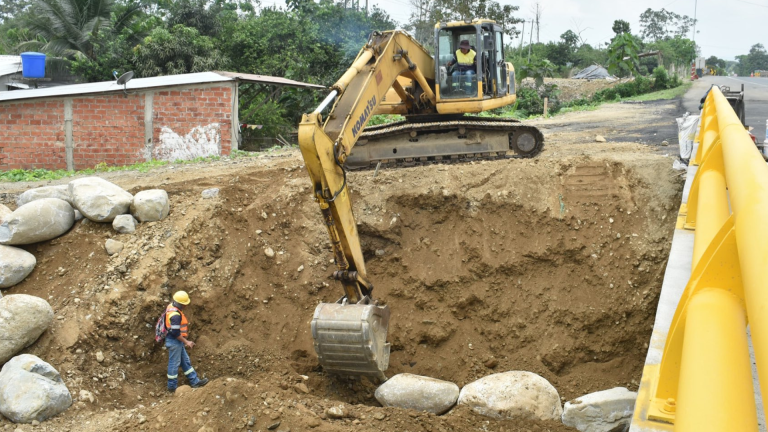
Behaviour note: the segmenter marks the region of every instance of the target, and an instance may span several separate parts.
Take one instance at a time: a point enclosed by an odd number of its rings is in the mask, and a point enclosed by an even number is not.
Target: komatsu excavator
[[[504,62],[503,30],[494,21],[476,19],[461,22],[439,23],[435,26],[435,46],[437,51],[434,57],[407,33],[398,30],[373,33],[353,64],[333,86],[331,92],[314,112],[304,115],[299,126],[298,141],[313,187],[313,195],[318,203],[329,234],[337,268],[332,277],[342,284],[344,295],[335,303],[322,303],[317,306],[311,325],[315,350],[325,371],[331,374],[374,377],[386,381],[384,371],[388,368],[390,347],[386,340],[390,315],[389,308],[374,299],[372,283],[368,278],[347,186],[347,170],[381,163],[393,166],[508,157],[533,157],[541,151],[544,137],[536,128],[523,125],[514,120],[463,115],[506,106],[516,102],[514,70],[511,63]],[[453,82],[453,73],[447,65],[463,40],[468,41],[476,55],[476,70],[470,81]],[[405,115],[405,121],[366,128],[372,114],[397,113]],[[322,112],[330,106],[330,110],[324,118]]]

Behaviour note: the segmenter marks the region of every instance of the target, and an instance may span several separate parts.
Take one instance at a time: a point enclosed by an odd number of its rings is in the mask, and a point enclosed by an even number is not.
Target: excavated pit
[[[28,350],[56,366],[75,397],[81,389],[95,392],[97,403],[81,402],[65,414],[42,425],[50,430],[157,430],[165,424],[193,431],[262,430],[279,420],[283,429],[308,430],[325,408],[345,402],[353,414],[347,420],[323,421],[317,430],[338,431],[354,427],[361,430],[572,430],[556,423],[494,421],[460,409],[441,418],[380,407],[373,397],[374,383],[326,377],[313,351],[309,324],[317,302],[338,300],[342,291],[329,276],[334,269],[326,232],[311,196],[300,157],[296,156],[193,180],[171,176],[163,187],[171,197],[171,215],[164,221],[140,225],[135,235],[116,234],[108,224],[80,223],[60,239],[26,247],[39,261],[30,278],[3,294],[29,293],[49,299],[57,315],[53,328]],[[453,381],[461,386],[488,374],[510,370],[530,370],[548,379],[566,401],[589,392],[620,386],[637,390],[673,230],[680,180],[667,158],[642,152],[638,154],[497,161],[463,165],[423,167],[351,174],[349,180],[369,275],[375,286],[374,295],[392,309],[390,375],[406,372]],[[189,352],[196,370],[214,381],[207,388],[170,398],[164,394],[166,353],[154,340],[154,323],[173,291],[186,289],[194,300],[188,311],[196,347]],[[120,255],[107,257],[103,244],[110,237],[127,243]],[[221,187],[219,199],[200,199],[201,190]],[[299,382],[306,384],[309,394],[293,388]],[[148,184],[130,189],[132,193],[157,186]],[[101,364],[95,358],[99,350],[107,357]]]

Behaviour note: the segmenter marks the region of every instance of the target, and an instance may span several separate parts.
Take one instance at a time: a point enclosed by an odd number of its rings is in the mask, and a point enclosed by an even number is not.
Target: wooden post
[[[543,115],[545,117],[547,117],[548,109],[548,98],[546,97],[544,98]]]

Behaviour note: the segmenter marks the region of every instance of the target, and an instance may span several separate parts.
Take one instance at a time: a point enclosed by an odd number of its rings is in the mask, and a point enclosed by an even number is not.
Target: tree
[[[618,34],[612,39],[608,49],[608,68],[609,72],[621,76],[630,75],[638,70],[639,66],[638,54],[640,49],[636,39],[629,31],[629,25],[626,21],[620,20],[616,20],[613,25],[613,30]]]
[[[630,33],[630,25],[627,21],[621,20],[615,20],[612,27],[613,32],[618,35],[621,34],[626,33]]]
[[[572,48],[576,48],[580,40],[579,36],[571,30],[567,30],[566,32],[560,35],[560,39],[568,46]]]
[[[513,14],[519,10],[519,6],[501,5],[496,0],[414,0],[416,4],[406,29],[412,30],[418,28],[422,30],[423,39],[416,39],[421,43],[431,48],[433,44],[433,35],[426,36],[428,27],[434,29],[434,25],[439,22],[454,21],[476,18],[484,18],[496,21],[504,30],[507,35],[514,38],[520,33],[517,29],[516,25],[524,21]]]
[[[695,22],[693,19],[685,15],[680,15],[663,8],[657,12],[649,8],[640,15],[640,23],[641,29],[640,36],[645,40],[654,42],[676,36],[685,37]]]
[[[97,56],[95,42],[112,34],[119,34],[132,28],[141,15],[141,8],[138,2],[118,9],[114,0],[37,0],[30,6],[31,12],[24,22],[34,39],[22,43],[19,49],[40,51],[62,59],[73,60],[81,56],[94,60]],[[141,35],[130,35],[137,40]]]
[[[201,36],[196,29],[177,24],[169,30],[162,28],[156,28],[144,39],[142,43],[134,48],[133,61],[137,75],[141,77],[147,77],[209,71],[219,69],[227,69],[228,59],[224,58],[218,48],[215,40],[207,36]]]
[[[0,0],[0,23],[6,22],[7,20],[18,17],[30,4],[30,0]]]
[[[737,68],[739,75],[748,75],[757,70],[768,70],[768,53],[765,48],[761,43],[759,43],[752,46],[748,54],[737,56],[736,58],[738,62]]]

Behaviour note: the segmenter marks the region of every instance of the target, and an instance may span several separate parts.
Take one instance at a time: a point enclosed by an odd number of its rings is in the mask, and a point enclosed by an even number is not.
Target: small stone
[[[621,234],[619,233],[617,233],[616,236],[617,239],[620,239],[621,238]]]
[[[40,422],[36,420],[33,420],[31,423],[32,426],[35,427],[40,425]]]
[[[113,228],[116,232],[121,233],[129,234],[135,232],[136,225],[136,221],[132,215],[128,214],[120,215],[115,217],[112,223]]]
[[[102,363],[105,359],[105,357],[102,351],[98,351],[96,354],[96,358],[97,362]]]
[[[145,423],[146,421],[146,417],[141,414],[140,413],[137,417],[138,423],[141,424]]]
[[[219,188],[210,188],[212,189],[207,189],[202,191],[201,196],[205,199],[209,199],[218,197],[219,193]]]
[[[302,272],[304,270],[304,266],[302,265],[301,264],[297,270],[297,272]]]
[[[117,240],[109,239],[105,242],[105,249],[106,251],[109,255],[113,255],[118,253],[123,250],[125,244]]]
[[[281,422],[279,421],[276,422],[267,426],[268,431],[269,430],[274,430],[278,428],[280,426]]]
[[[302,394],[308,394],[309,392],[309,390],[307,386],[303,383],[299,383],[299,384],[294,385],[294,389],[297,393]]]
[[[595,139],[596,142],[605,143],[606,141],[606,139],[602,136],[601,135],[597,135]]]
[[[264,254],[269,258],[273,258],[275,255],[275,251],[270,247],[266,247],[268,248],[264,249]]]
[[[262,210],[261,217],[266,220],[268,217],[267,213],[263,211]]]
[[[612,223],[610,224],[614,223],[614,219],[613,218],[609,218],[609,223]]]
[[[339,419],[344,418],[346,413],[342,406],[335,406],[325,410],[325,413],[328,418],[333,419]]]
[[[79,400],[81,401],[93,403],[95,402],[95,398],[91,392],[86,390],[80,390],[79,395]]]
[[[612,389],[591,393],[565,403],[561,422],[567,426],[573,427],[583,432],[609,432],[628,429],[632,419],[637,393],[618,387]]]
[[[661,145],[663,146],[667,146],[669,145],[668,141],[664,140],[665,141],[662,141]]]
[[[375,251],[375,255],[377,256],[381,256],[385,255],[385,250],[383,249],[378,249]]]
[[[374,419],[379,420],[383,420],[387,417],[386,416],[384,413],[378,412],[373,415],[373,417]]]
[[[490,369],[492,369],[498,366],[499,363],[497,359],[496,358],[492,358],[484,362],[484,366]]]
[[[315,428],[319,426],[320,426],[321,422],[317,417],[309,417],[308,421],[307,422],[307,426],[311,428]]]
[[[272,420],[276,420],[280,418],[281,414],[278,412],[272,412],[274,413],[270,414],[270,419]]]

